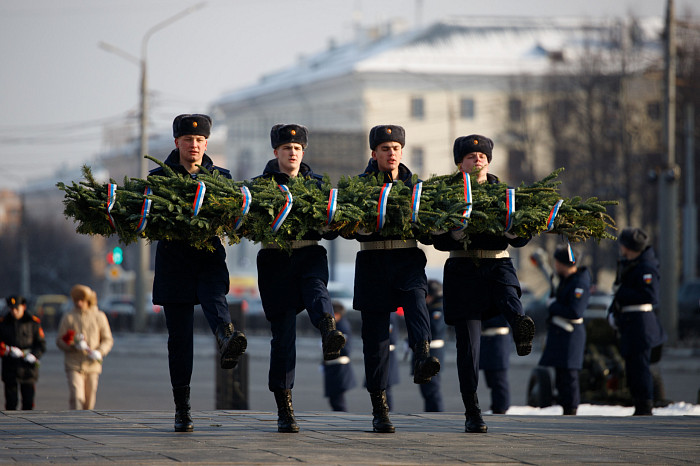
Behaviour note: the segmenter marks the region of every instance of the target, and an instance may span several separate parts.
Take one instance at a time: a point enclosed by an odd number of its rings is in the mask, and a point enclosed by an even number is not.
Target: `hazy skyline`
[[[102,127],[138,118],[140,66],[98,46],[103,41],[140,60],[142,39],[149,29],[199,1],[195,0],[129,0],[96,2],[87,0],[34,0],[27,2],[3,2],[0,6],[0,55],[3,61],[0,73],[0,135],[3,141],[0,158],[8,169],[0,181],[0,189],[22,189],[28,181],[49,176],[62,165],[73,167],[93,163],[96,154],[104,149]],[[485,5],[481,2],[449,0],[299,0],[293,3],[280,0],[207,0],[204,6],[153,34],[148,42],[147,55],[149,82],[151,133],[167,131],[176,113],[207,111],[210,103],[230,91],[256,83],[260,76],[291,65],[301,57],[324,50],[332,39],[338,44],[353,40],[355,25],[369,26],[397,18],[409,25],[425,25],[447,16],[530,16],[625,17],[631,15],[665,17],[666,0],[625,0],[618,2],[592,0],[584,4],[556,1],[495,1]],[[692,0],[676,0],[676,13],[680,17],[690,11]],[[167,154],[151,154],[159,158]]]

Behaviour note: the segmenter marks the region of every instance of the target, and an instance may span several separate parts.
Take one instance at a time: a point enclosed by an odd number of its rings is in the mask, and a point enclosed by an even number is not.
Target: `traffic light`
[[[123,259],[123,252],[121,248],[119,247],[115,247],[112,251],[107,254],[107,262],[112,265],[119,265],[122,263]]]

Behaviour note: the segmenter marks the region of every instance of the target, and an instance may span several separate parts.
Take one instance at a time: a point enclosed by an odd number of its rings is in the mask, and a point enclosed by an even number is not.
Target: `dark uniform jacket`
[[[272,320],[281,316],[290,305],[295,307],[297,314],[305,309],[300,294],[301,283],[306,279],[315,278],[327,284],[329,277],[327,254],[326,250],[323,246],[315,245],[292,250],[291,256],[286,250],[262,248],[257,255],[258,284],[265,314],[268,320]],[[267,163],[262,175],[254,178],[272,178],[279,184],[286,184],[289,180],[289,176],[279,170],[279,165],[277,159],[272,159]],[[322,176],[315,174],[307,164],[302,161],[298,176],[315,179],[320,186]],[[338,235],[334,233],[322,234],[318,232],[309,232],[301,239],[310,240],[332,239]]]
[[[38,318],[25,311],[21,319],[17,320],[10,313],[0,318],[0,341],[9,346],[14,346],[23,350],[27,350],[39,359],[46,350],[46,343],[44,333]],[[39,374],[38,364],[25,362],[23,358],[14,358],[8,354],[2,358],[2,382],[10,382],[17,381],[23,383],[36,383]]]
[[[450,258],[445,262],[443,288],[444,296],[445,318],[447,324],[451,325],[468,320],[486,320],[501,312],[504,306],[508,307],[521,305],[510,302],[511,298],[502,297],[505,301],[496,306],[492,305],[492,300],[500,297],[485,295],[484,283],[492,283],[513,287],[517,294],[516,299],[521,296],[520,285],[511,258],[493,259]],[[492,250],[499,251],[506,250],[508,246],[524,247],[531,239],[518,237],[511,239],[503,235],[483,234],[470,234],[468,250]],[[433,246],[440,251],[464,251],[463,242],[455,240],[449,232],[434,237]],[[487,183],[500,183],[495,175],[487,174]]]
[[[633,352],[643,351],[660,345],[666,341],[667,337],[661,326],[658,318],[655,312],[624,312],[625,306],[645,304],[657,305],[659,293],[659,264],[652,247],[647,247],[635,260],[619,260],[617,276],[615,283],[618,287],[611,308],[614,314],[616,324],[620,332],[621,352],[623,356]]]
[[[574,274],[562,279],[556,291],[556,299],[549,307],[548,331],[545,348],[539,363],[540,365],[560,368],[577,369],[582,369],[586,338],[585,328],[583,324],[572,324],[569,328],[564,321],[558,319],[559,317],[568,321],[583,318],[590,296],[591,277],[586,267],[581,267]],[[556,322],[562,322],[569,329],[564,328]]]
[[[199,304],[198,290],[205,290],[214,294],[227,294],[229,287],[229,275],[225,260],[226,255],[223,245],[218,237],[212,237],[209,241],[215,250],[198,249],[182,241],[159,241],[156,250],[155,271],[153,290],[153,303],[161,305],[179,303]],[[185,168],[179,162],[179,150],[175,149],[170,154],[164,163],[181,176],[190,176],[196,180],[196,175],[189,174]],[[231,179],[231,175],[228,170],[215,166],[209,156],[205,154],[202,161],[202,166],[211,172],[218,171],[221,176]],[[160,167],[150,171],[149,175],[164,175],[164,170]]]
[[[372,312],[385,312],[390,309],[393,313],[400,305],[395,290],[407,290],[422,289],[427,296],[427,278],[425,274],[426,257],[423,251],[417,248],[410,248],[387,250],[371,250],[359,251],[356,257],[355,278],[355,288],[353,308],[358,310]],[[400,237],[382,236],[378,231],[368,235],[358,235],[354,238],[360,242],[380,241],[396,239]],[[399,164],[399,178],[408,188],[413,188],[411,171],[404,165]],[[376,161],[371,158],[362,176],[380,173]],[[394,181],[389,173],[384,173],[384,182],[388,183]]]

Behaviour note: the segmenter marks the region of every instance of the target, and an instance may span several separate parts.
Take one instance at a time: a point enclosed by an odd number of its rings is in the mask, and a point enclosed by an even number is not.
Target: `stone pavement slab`
[[[324,465],[341,464],[519,464],[698,464],[700,460],[700,416],[605,417],[595,416],[484,416],[489,428],[488,434],[467,434],[463,432],[464,418],[462,413],[391,414],[396,434],[378,434],[371,432],[371,414],[316,412],[296,412],[301,431],[297,434],[281,434],[276,432],[276,414],[267,411],[193,411],[195,431],[191,433],[173,433],[173,413],[158,411],[0,411],[0,462],[35,463],[84,463],[161,464],[178,462],[193,464],[279,464],[299,463]]]

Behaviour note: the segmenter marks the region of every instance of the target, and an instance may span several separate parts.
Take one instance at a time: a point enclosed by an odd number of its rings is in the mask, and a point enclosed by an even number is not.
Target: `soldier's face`
[[[475,171],[479,170],[479,180],[486,180],[486,176],[488,172],[489,163],[486,154],[479,152],[474,152],[467,154],[463,157],[459,167],[461,171],[470,174]]]
[[[16,320],[18,320],[22,318],[24,314],[26,309],[26,305],[24,304],[18,304],[11,308],[11,312],[13,316]]]
[[[175,146],[179,149],[180,157],[180,163],[184,165],[201,164],[205,152],[207,147],[207,140],[204,136],[194,135],[184,135],[175,139]]]
[[[286,143],[279,146],[274,150],[274,154],[278,161],[280,171],[291,176],[296,176],[299,170],[304,154],[304,150],[301,144],[297,143]]]
[[[379,144],[372,152],[372,157],[377,163],[378,169],[383,172],[392,172],[397,170],[402,159],[402,147],[400,143],[391,141]]]

